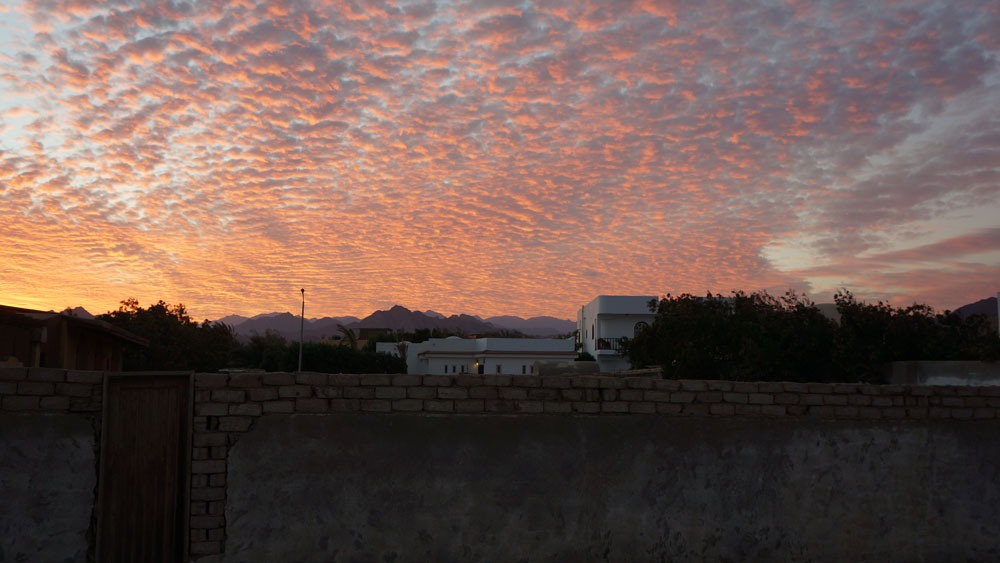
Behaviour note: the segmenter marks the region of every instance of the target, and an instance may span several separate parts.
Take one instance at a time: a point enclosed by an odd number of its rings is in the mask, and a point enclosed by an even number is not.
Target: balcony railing
[[[601,351],[608,351],[621,354],[621,343],[619,338],[598,338],[596,344],[596,350]]]

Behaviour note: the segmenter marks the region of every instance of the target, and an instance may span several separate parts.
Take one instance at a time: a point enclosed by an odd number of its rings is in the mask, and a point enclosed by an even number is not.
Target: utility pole
[[[303,341],[304,339],[304,307],[305,303],[304,298],[304,293],[305,291],[303,287],[301,290],[302,300],[302,305],[300,321],[300,344],[299,349],[298,368],[298,372],[302,372]]]

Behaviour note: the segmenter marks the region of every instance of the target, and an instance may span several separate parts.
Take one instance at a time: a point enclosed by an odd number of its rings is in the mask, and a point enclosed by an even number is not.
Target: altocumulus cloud
[[[242,1],[96,3],[82,0],[27,0],[4,12],[0,42],[0,295],[13,304],[47,307],[82,304],[100,312],[127,296],[185,302],[199,317],[293,308],[300,286],[308,287],[313,311],[361,315],[395,303],[450,312],[572,315],[575,307],[599,293],[642,293],[796,287],[824,299],[841,284],[868,296],[952,307],[996,291],[1000,246],[994,227],[1000,212],[1000,5],[992,1],[958,3],[776,2],[761,0],[722,7],[692,1],[544,2],[505,6],[490,2]]]

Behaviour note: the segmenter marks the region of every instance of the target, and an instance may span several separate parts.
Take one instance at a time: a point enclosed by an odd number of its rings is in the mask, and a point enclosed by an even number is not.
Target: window
[[[526,374],[526,366],[524,365],[522,365],[522,375]]]
[[[634,329],[634,336],[638,336],[640,332],[641,332],[649,328],[649,324],[644,321],[640,321],[635,324]]]
[[[502,366],[501,364],[497,364],[496,368],[496,372],[497,374],[501,374],[502,372]]]

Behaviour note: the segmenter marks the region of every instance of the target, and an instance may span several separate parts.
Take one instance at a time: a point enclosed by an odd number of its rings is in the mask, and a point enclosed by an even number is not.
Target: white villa
[[[574,339],[532,338],[491,338],[465,339],[454,336],[442,339],[432,339],[419,343],[376,343],[376,351],[398,356],[406,355],[407,374],[482,374],[527,375],[535,374],[534,364],[538,361],[573,361],[577,355]]]
[[[621,353],[619,342],[620,337],[632,338],[639,329],[652,324],[655,314],[649,309],[649,302],[659,299],[654,296],[614,296],[600,295],[578,311],[578,337],[581,351],[591,354],[597,361],[601,372],[611,372],[630,369],[629,359]]]

